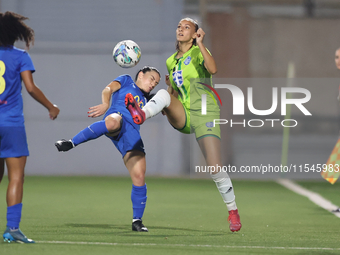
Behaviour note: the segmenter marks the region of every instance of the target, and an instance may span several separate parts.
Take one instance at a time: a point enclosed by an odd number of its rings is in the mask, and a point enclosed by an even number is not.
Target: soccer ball
[[[141,52],[140,48],[134,41],[130,40],[125,40],[120,42],[114,47],[113,52],[113,58],[116,63],[121,67],[126,68],[135,67],[133,66],[137,65],[140,60],[141,56]]]

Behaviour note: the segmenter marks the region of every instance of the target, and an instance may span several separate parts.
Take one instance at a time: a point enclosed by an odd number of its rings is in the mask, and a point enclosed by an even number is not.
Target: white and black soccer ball
[[[141,56],[141,50],[137,43],[131,40],[125,40],[120,42],[114,47],[113,52],[113,58],[116,63],[121,67],[124,68],[128,68],[133,67],[139,63]]]

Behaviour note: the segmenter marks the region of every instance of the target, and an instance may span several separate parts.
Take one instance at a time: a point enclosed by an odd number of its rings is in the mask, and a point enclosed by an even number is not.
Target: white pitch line
[[[82,242],[60,241],[36,241],[36,243],[45,244],[59,244],[82,245],[90,245],[123,246],[153,246],[158,247],[156,246],[177,247],[187,247],[210,248],[223,248],[246,249],[262,249],[285,250],[321,250],[336,251],[340,251],[340,248],[318,247],[277,247],[255,246],[239,246],[217,245],[210,245],[176,244],[167,244],[145,243],[116,243],[94,242]]]
[[[286,179],[278,179],[277,182],[278,183],[290,190],[296,193],[306,197],[308,198],[317,205],[322,208],[332,213],[336,216],[340,218],[340,213],[332,212],[332,210],[339,208],[339,206],[332,204],[332,202],[326,199],[319,194],[306,189],[290,180]]]

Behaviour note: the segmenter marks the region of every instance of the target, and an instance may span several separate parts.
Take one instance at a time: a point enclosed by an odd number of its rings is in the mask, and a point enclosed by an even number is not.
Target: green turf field
[[[97,254],[259,254],[340,254],[339,238],[340,220],[332,214],[318,207],[307,199],[288,190],[274,182],[234,181],[237,201],[243,226],[240,232],[232,233],[228,229],[227,210],[212,180],[147,178],[148,200],[144,218],[144,222],[151,232],[145,233],[131,232],[131,217],[132,213],[130,197],[131,183],[129,178],[99,177],[26,177],[22,223],[20,227],[27,236],[35,240],[38,244],[0,244],[0,254],[36,254]],[[2,197],[0,209],[0,229],[5,229],[6,219],[6,211],[5,196],[7,181],[5,177],[0,189]],[[315,188],[324,184],[314,182],[310,184]],[[338,201],[340,206],[340,199],[334,196]]]

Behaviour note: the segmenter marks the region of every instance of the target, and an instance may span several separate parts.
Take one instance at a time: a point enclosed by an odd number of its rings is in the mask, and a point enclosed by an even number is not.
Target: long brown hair
[[[8,11],[4,13],[0,13],[0,46],[10,46],[14,45],[15,41],[20,40],[25,42],[27,48],[34,43],[34,30],[25,24],[23,21],[29,19],[21,15],[13,12]]]

